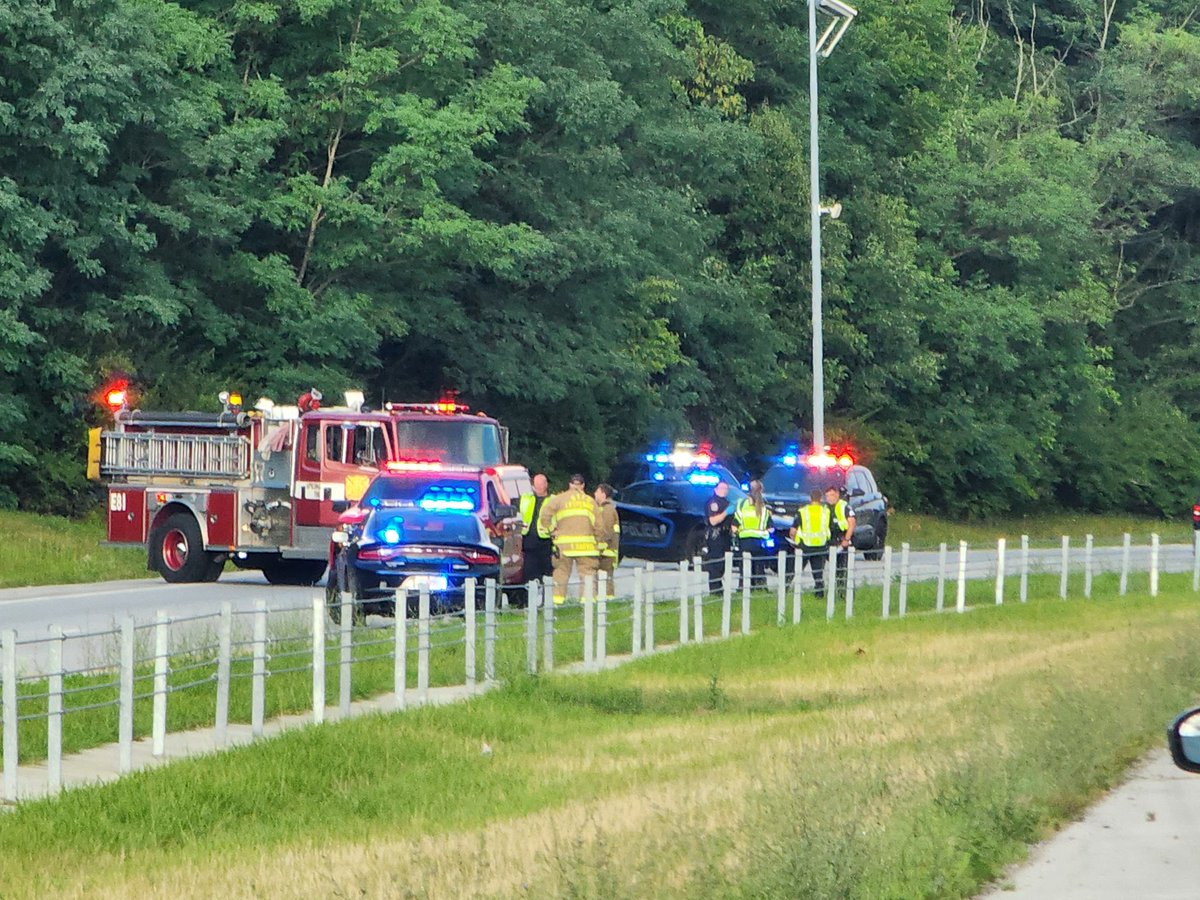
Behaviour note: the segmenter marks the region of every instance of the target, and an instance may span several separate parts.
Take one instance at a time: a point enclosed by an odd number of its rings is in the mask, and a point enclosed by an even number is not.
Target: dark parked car
[[[856,464],[847,454],[840,457],[825,456],[814,458],[789,454],[770,467],[763,477],[764,495],[781,523],[785,517],[789,527],[798,507],[806,504],[813,489],[824,490],[832,485],[840,490],[855,513],[856,523],[853,541],[855,548],[863,551],[867,559],[880,559],[886,541],[888,500],[880,491],[873,475],[867,467]]]
[[[623,556],[653,561],[676,562],[702,554],[705,530],[704,505],[714,490],[715,478],[699,483],[692,481],[642,481],[619,490],[616,504],[621,522],[621,552]],[[786,528],[777,524],[774,540],[777,549],[791,551],[791,546],[786,537]],[[728,497],[731,508],[747,495],[739,486],[731,486]]]
[[[327,592],[331,618],[340,623],[341,610],[339,592],[343,590],[353,595],[355,621],[364,621],[367,614],[395,615],[394,591],[401,588],[412,591],[410,605],[415,612],[415,601],[421,588],[429,590],[432,610],[439,613],[463,608],[465,580],[474,577],[481,586],[487,579],[500,579],[500,552],[481,517],[475,512],[431,511],[408,505],[381,505],[373,508],[358,530],[337,532],[337,549],[330,571]]]

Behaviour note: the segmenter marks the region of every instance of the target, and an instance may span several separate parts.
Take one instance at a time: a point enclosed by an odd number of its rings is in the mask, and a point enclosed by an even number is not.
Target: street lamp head
[[[832,16],[840,18],[852,19],[858,14],[856,9],[839,0],[818,0],[818,10]]]
[[[816,42],[815,53],[822,58],[828,58],[842,38],[850,24],[857,15],[856,9],[839,0],[810,0],[810,3],[816,3],[815,9],[831,17],[833,21],[830,22]]]

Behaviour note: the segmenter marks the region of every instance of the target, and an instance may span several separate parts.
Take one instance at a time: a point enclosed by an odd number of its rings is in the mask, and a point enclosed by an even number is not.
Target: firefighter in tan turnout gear
[[[614,491],[610,485],[602,483],[597,486],[593,495],[597,504],[596,532],[599,554],[599,571],[606,574],[607,593],[609,600],[615,596],[614,580],[615,570],[619,557],[620,526],[618,513],[612,499]]]
[[[597,507],[594,498],[585,492],[583,475],[571,475],[568,490],[553,496],[542,505],[538,522],[540,532],[552,537],[554,549],[553,582],[553,600],[556,605],[566,601],[568,583],[573,568],[578,571],[583,587],[583,596],[588,597],[587,585],[592,585],[591,595],[595,597],[595,577],[597,572],[599,550],[596,535]]]

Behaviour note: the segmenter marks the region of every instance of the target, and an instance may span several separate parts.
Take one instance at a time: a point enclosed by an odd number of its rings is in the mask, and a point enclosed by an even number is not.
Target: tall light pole
[[[822,282],[821,263],[821,216],[828,213],[835,218],[841,213],[840,203],[828,208],[822,206],[820,196],[818,118],[818,81],[817,68],[819,59],[828,58],[857,14],[857,10],[837,0],[809,0],[809,51],[811,242],[812,299],[813,433],[814,452],[821,453],[825,446],[824,411]],[[817,31],[817,10],[832,18],[819,38]]]

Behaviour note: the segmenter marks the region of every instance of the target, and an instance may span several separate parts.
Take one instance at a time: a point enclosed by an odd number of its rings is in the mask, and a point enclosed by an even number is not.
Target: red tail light
[[[1195,522],[1200,522],[1200,504],[1193,505],[1193,518]]]
[[[384,561],[399,557],[421,557],[451,559],[458,558],[470,563],[486,565],[497,565],[500,561],[498,553],[483,549],[418,545],[406,545],[402,546],[385,546],[364,548],[359,550],[357,559],[367,561]]]

